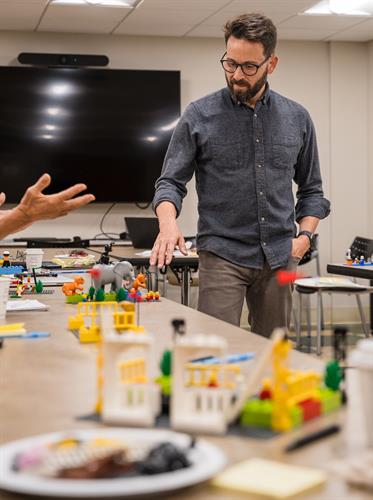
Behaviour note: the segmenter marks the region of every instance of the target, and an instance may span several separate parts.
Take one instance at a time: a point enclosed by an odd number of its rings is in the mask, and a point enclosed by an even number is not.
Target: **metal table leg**
[[[190,288],[191,273],[191,269],[187,266],[186,266],[182,268],[181,277],[181,303],[184,305],[189,306]]]

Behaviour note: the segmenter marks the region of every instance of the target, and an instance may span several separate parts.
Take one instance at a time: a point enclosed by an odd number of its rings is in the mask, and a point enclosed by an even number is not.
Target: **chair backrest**
[[[318,236],[320,236],[316,233],[313,238],[311,246],[308,251],[304,254],[301,260],[299,261],[298,266],[301,266],[306,264],[312,260],[318,257]]]
[[[364,256],[365,261],[373,255],[373,239],[363,238],[365,237],[356,236],[350,247],[352,260],[358,258],[359,260],[361,256]]]

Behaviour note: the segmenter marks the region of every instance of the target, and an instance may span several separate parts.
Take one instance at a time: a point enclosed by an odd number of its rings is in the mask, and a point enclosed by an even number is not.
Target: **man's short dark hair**
[[[273,22],[265,16],[257,13],[246,13],[248,14],[243,14],[227,22],[224,27],[225,41],[227,44],[228,39],[232,36],[238,39],[244,39],[248,41],[259,42],[263,45],[265,57],[268,57],[274,53],[277,40],[277,31]]]

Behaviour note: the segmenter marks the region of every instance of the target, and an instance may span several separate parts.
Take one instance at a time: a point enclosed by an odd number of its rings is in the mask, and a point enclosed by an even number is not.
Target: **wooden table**
[[[180,300],[182,304],[189,305],[190,299],[190,294],[191,274],[198,270],[199,259],[197,254],[190,252],[188,256],[182,256],[174,257],[169,267],[173,269],[180,277],[180,290],[181,296]],[[140,255],[144,250],[134,248],[131,246],[118,244],[113,245],[111,255],[116,258],[121,259],[125,259],[131,262],[135,267],[145,267],[149,271],[149,278],[152,284],[152,290],[158,290],[158,280],[159,272],[156,266],[150,269],[149,262],[149,257]],[[44,251],[43,261],[52,260],[55,255],[62,254],[68,254],[73,248],[45,248]],[[96,246],[81,249],[89,253],[93,253],[96,256],[98,261],[102,252],[104,251],[104,247]],[[18,244],[16,250],[26,250],[26,246],[22,247]],[[0,248],[0,256],[2,251],[10,248]],[[163,272],[166,273],[166,267]]]
[[[100,425],[92,421],[77,421],[76,417],[89,414],[93,409],[95,401],[95,359],[96,347],[92,345],[80,345],[77,340],[66,328],[68,316],[75,312],[75,306],[64,303],[61,292],[57,289],[54,295],[43,296],[42,300],[50,305],[50,311],[39,313],[31,312],[8,315],[6,322],[25,321],[27,329],[49,330],[51,338],[28,340],[6,340],[0,352],[0,443],[40,434],[78,428],[96,427]],[[166,299],[159,303],[146,303],[141,308],[141,323],[156,336],[156,346],[159,356],[164,348],[171,345],[171,319],[183,317],[186,321],[187,333],[210,332],[225,337],[229,342],[229,352],[254,351],[260,353],[268,340]],[[237,436],[217,437],[205,437],[224,451],[230,464],[252,457],[264,457],[289,463],[313,466],[327,469],[329,463],[336,458],[345,456],[345,434],[341,434],[323,440],[291,454],[286,454],[282,451],[285,445],[294,439],[294,434],[286,435],[268,440],[256,440]],[[356,489],[352,490],[340,479],[330,474],[327,485],[317,492],[301,497],[308,499],[366,499],[371,498],[368,494]],[[229,500],[244,498],[248,496],[213,488],[208,485],[201,485],[166,497],[187,500]],[[291,361],[292,367],[322,370],[323,366],[321,361],[306,354],[293,351]],[[24,496],[13,495],[0,491],[0,500],[24,500]],[[326,424],[320,419],[307,425],[302,432],[313,430]]]

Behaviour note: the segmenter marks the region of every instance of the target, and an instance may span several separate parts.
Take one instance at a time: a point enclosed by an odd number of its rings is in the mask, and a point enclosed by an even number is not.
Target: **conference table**
[[[160,270],[155,266],[149,266],[149,250],[140,249],[136,249],[130,245],[118,243],[113,246],[110,255],[112,260],[124,259],[129,261],[137,268],[142,268],[147,275],[148,281],[151,285],[151,289],[156,292],[159,288],[159,276],[162,275],[163,283],[165,283],[165,275],[167,272],[167,266]],[[174,257],[169,267],[176,275],[179,281],[180,287],[180,300],[182,304],[189,305],[190,299],[190,290],[192,279],[192,273],[198,270],[198,256],[196,252],[189,251],[187,256],[180,254]],[[44,252],[43,261],[51,261],[55,255],[68,254],[73,248],[44,248]],[[80,249],[88,253],[92,253],[97,257],[97,262],[104,250],[104,247],[96,244],[89,247],[85,247]],[[26,249],[25,244],[23,247],[18,244],[15,248],[21,252]],[[0,248],[0,255],[4,249],[9,251],[11,244]]]
[[[370,286],[373,287],[373,265],[369,265],[361,266],[357,265],[337,264],[329,263],[331,264],[327,264],[327,269],[328,273],[347,276],[355,278],[359,278],[366,279],[370,281]],[[373,292],[370,295],[370,328],[373,336]]]
[[[51,337],[31,340],[20,339],[6,340],[0,352],[0,444],[40,434],[83,428],[96,428],[102,425],[95,420],[78,420],[78,417],[91,413],[94,407],[96,394],[96,380],[95,371],[96,345],[80,345],[74,335],[67,330],[68,315],[75,314],[76,306],[65,303],[61,292],[57,287],[54,294],[42,296],[38,299],[49,305],[50,309],[44,312],[21,312],[10,314],[1,323],[25,322],[27,330],[48,330]],[[308,423],[300,430],[266,440],[242,437],[234,435],[220,436],[202,436],[225,452],[229,465],[253,457],[266,458],[292,464],[308,466],[329,470],[330,462],[347,457],[347,443],[352,437],[345,432],[324,439],[287,455],[283,448],[297,436],[323,427],[326,423],[324,417]],[[164,298],[158,303],[145,303],[141,305],[140,323],[155,336],[155,355],[159,358],[164,349],[172,345],[172,331],[171,320],[182,317],[186,323],[186,335],[203,332],[222,336],[228,341],[229,353],[255,351],[258,355],[252,363],[256,363],[261,352],[267,345],[269,340]],[[349,487],[340,477],[328,472],[328,482],[315,491],[296,498],[324,500],[350,498],[365,500],[372,497],[368,493]],[[248,497],[242,494],[216,488],[206,483],[173,493],[166,497],[182,500],[234,500]],[[323,371],[323,363],[318,359],[294,350],[291,354],[291,367]],[[0,491],[0,500],[26,500],[25,496]],[[333,420],[344,420],[344,411],[326,417]]]

